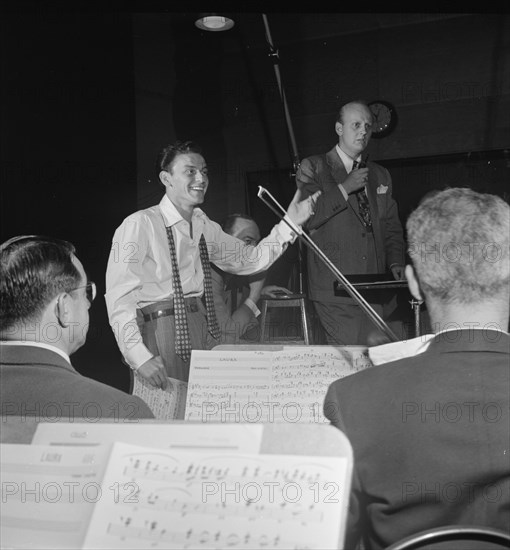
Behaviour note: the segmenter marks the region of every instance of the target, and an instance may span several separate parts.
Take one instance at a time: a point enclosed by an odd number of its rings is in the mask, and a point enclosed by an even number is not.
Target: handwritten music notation
[[[157,419],[166,419],[170,420],[177,419],[184,419],[187,390],[187,383],[173,378],[167,377],[168,384],[166,389],[155,388],[139,375],[134,374],[133,395],[138,396],[145,401]]]
[[[241,482],[247,479],[254,481],[280,481],[285,483],[294,482],[313,484],[320,480],[320,472],[310,467],[308,462],[302,461],[292,467],[280,466],[274,468],[272,464],[266,468],[265,461],[260,459],[258,454],[249,459],[244,457],[243,468],[232,472],[224,455],[213,456],[209,455],[184,462],[177,460],[171,456],[162,455],[153,460],[135,455],[133,456],[125,457],[123,475],[131,479],[140,478],[168,482],[178,481],[188,484],[199,483],[212,480],[217,481],[222,481],[227,478],[235,482]]]
[[[246,351],[230,350],[194,351],[191,362],[185,418],[189,420],[233,422],[326,422],[322,409],[323,400],[329,386],[335,380],[372,366],[367,349],[359,346],[296,346],[285,348],[281,351]]]
[[[172,531],[165,528],[159,529],[155,526],[139,528],[120,524],[111,524],[108,529],[108,533],[123,540],[130,540],[151,541],[159,543],[165,543],[165,548],[193,549],[202,547],[214,549],[236,548],[241,549],[261,548],[274,549],[309,549],[314,547],[304,546],[293,540],[285,540],[279,535],[269,536],[265,534],[254,536],[250,531],[240,532],[229,532],[228,528],[223,531],[215,529],[210,530],[204,529],[190,529],[186,532]]]
[[[346,458],[336,457],[285,455],[249,455],[238,453],[205,455],[181,451],[153,449],[116,442],[113,447],[103,481],[103,487],[137,487],[135,491],[115,499],[107,499],[97,502],[83,546],[87,548],[277,548],[337,548],[342,518],[347,507],[348,491],[347,481],[348,464]]]

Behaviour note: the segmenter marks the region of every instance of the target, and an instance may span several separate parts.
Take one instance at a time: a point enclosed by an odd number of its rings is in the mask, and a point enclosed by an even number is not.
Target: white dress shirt
[[[210,260],[223,270],[241,275],[258,273],[268,268],[285,250],[289,242],[293,241],[296,235],[283,220],[276,225],[268,236],[255,247],[247,245],[242,241],[227,234],[199,208],[194,209],[192,217],[192,237],[190,233],[190,224],[184,220],[166,194],[158,205],[134,213],[127,217],[117,229],[114,235],[106,272],[106,291],[105,298],[110,322],[122,354],[129,365],[135,370],[153,356],[143,343],[136,319],[136,310],[150,304],[168,299],[173,296],[172,271],[168,240],[165,227],[172,225],[182,288],[185,297],[200,297],[203,293],[203,274],[200,257],[199,244],[200,237],[203,233],[208,246]]]
[[[355,159],[353,159],[348,155],[340,148],[338,144],[336,146],[336,150],[346,170],[348,175],[352,171],[354,160],[361,162],[361,154]],[[346,202],[348,199],[348,194],[342,184],[337,185],[344,196]]]

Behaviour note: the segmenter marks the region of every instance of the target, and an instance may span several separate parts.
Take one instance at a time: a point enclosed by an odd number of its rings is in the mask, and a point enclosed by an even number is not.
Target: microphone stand
[[[259,190],[257,195],[263,202],[299,236],[301,242],[303,242],[316,253],[323,262],[331,271],[353,299],[358,302],[360,306],[373,322],[379,330],[381,330],[393,343],[400,340],[384,321],[356,289],[345,277],[331,261],[307,234],[290,220],[282,218],[281,211],[285,217],[286,212],[283,208],[269,192],[260,185]],[[272,201],[280,209],[280,213],[262,196],[266,193]]]
[[[295,178],[300,162],[294,132],[286,97],[282,82],[279,65],[279,53],[273,43],[268,21],[266,14],[262,13],[262,16],[266,34],[266,40],[269,46],[270,51],[269,55],[273,61],[273,65],[283,107],[292,153],[292,170],[290,176]],[[300,245],[298,249],[299,291],[302,295],[304,293],[302,251]]]

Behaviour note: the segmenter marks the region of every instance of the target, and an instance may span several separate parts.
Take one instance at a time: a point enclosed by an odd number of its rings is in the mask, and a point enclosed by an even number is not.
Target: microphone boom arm
[[[293,230],[306,245],[314,251],[335,276],[339,282],[343,285],[348,293],[360,306],[373,322],[391,341],[395,342],[400,340],[384,321],[363,297],[307,234],[300,228],[293,223],[290,219],[282,218],[281,212],[285,217],[286,212],[273,196],[263,187],[259,185],[259,190],[257,195],[265,204]],[[262,196],[266,193],[280,210],[279,212]]]

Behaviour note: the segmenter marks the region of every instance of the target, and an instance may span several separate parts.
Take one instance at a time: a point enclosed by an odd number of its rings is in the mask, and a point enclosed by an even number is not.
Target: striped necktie
[[[368,198],[364,187],[356,192],[356,196],[358,203],[358,208],[359,214],[364,226],[367,228],[367,231],[372,231],[372,223],[369,204]],[[355,170],[359,167],[365,167],[364,161],[360,162],[354,159],[352,170]]]
[[[202,233],[199,244],[200,255],[204,277],[204,290],[208,329],[211,335],[217,340],[219,340],[221,335],[215,311],[212,284],[212,280],[210,264],[206,242],[203,234]]]
[[[175,353],[179,356],[186,362],[190,360],[191,354],[191,344],[184,297],[179,272],[175,243],[171,227],[166,227],[171,259],[172,269],[172,281],[174,293],[173,299],[174,309],[175,331]]]

